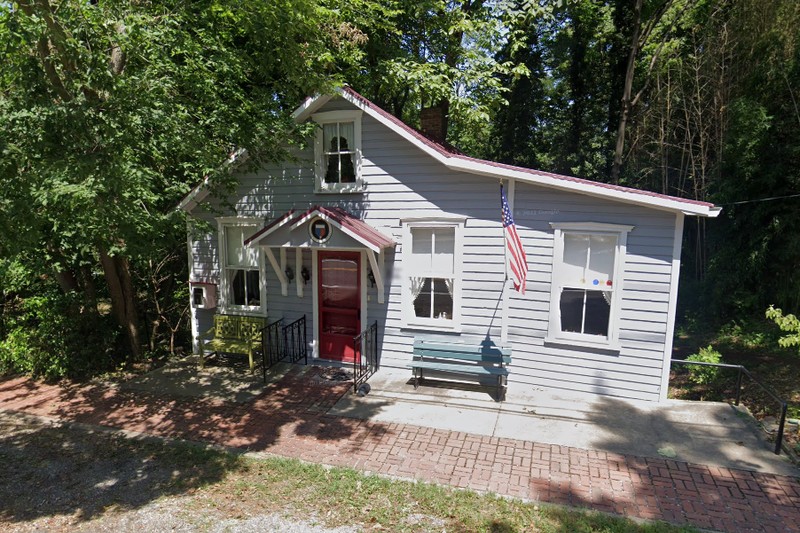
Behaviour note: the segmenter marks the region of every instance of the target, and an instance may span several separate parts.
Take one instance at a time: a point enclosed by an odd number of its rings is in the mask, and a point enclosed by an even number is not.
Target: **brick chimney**
[[[445,110],[442,106],[434,106],[421,109],[420,114],[420,123],[422,132],[427,136],[437,142],[442,142],[446,140],[447,128],[447,118]]]

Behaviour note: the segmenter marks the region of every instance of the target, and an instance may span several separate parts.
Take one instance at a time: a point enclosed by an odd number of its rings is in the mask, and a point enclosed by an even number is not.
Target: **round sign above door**
[[[321,244],[326,242],[330,239],[332,232],[331,226],[327,221],[320,217],[317,217],[310,222],[308,227],[310,237],[315,243]]]

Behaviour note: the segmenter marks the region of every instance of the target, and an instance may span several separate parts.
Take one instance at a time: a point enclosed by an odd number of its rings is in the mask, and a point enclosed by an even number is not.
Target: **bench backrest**
[[[421,340],[414,340],[413,353],[416,356],[444,359],[455,359],[465,361],[472,361],[481,363],[498,364],[511,364],[511,349],[494,346],[434,342]]]
[[[267,325],[267,319],[262,317],[214,314],[215,337],[220,338],[247,339],[252,339],[256,337],[261,329]]]

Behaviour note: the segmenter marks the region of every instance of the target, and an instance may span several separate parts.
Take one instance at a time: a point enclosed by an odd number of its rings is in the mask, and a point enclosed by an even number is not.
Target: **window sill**
[[[332,185],[323,187],[316,187],[314,192],[317,194],[360,194],[366,192],[366,185],[362,183],[358,183],[345,186]]]
[[[590,340],[582,339],[561,338],[548,335],[544,340],[545,345],[550,345],[567,348],[580,348],[589,349],[617,354],[621,351],[621,347],[618,342],[614,342],[602,341],[594,342]]]
[[[232,315],[247,316],[266,316],[265,310],[260,307],[232,307],[222,308],[218,308],[220,314]]]
[[[401,326],[402,330],[418,331],[451,333],[460,334],[462,330],[460,325],[452,325],[452,326],[428,324],[410,323],[406,323]]]

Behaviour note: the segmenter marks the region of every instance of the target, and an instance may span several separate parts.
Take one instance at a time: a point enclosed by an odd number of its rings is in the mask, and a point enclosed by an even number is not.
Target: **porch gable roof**
[[[295,209],[291,210],[276,219],[264,228],[245,241],[245,245],[269,246],[270,238],[278,229],[288,226],[289,231],[293,231],[313,219],[318,217],[325,220],[340,230],[361,245],[379,253],[386,248],[395,246],[395,241],[360,219],[340,208],[334,207],[313,206],[304,212],[294,217]]]

